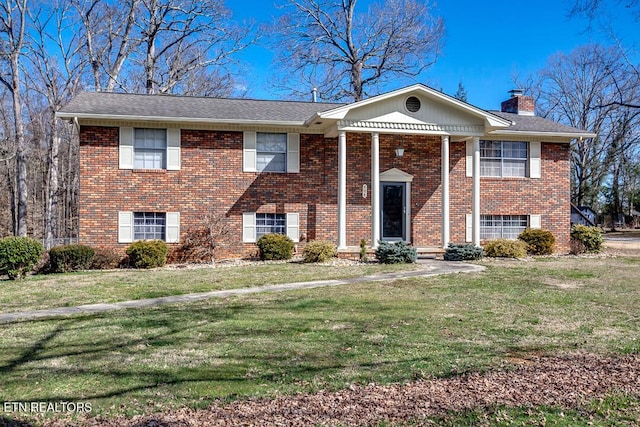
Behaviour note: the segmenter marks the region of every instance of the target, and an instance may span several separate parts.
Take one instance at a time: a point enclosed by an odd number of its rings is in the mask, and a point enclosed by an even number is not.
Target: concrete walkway
[[[300,282],[227,290],[196,293],[112,303],[103,303],[39,310],[32,310],[19,312],[0,314],[0,323],[6,323],[15,321],[67,316],[81,314],[90,314],[130,308],[142,308],[174,303],[186,303],[214,298],[223,298],[238,295],[243,295],[264,292],[279,292],[292,290],[334,286],[366,282],[374,282],[415,277],[425,277],[456,273],[466,273],[483,271],[485,267],[477,265],[458,262],[450,262],[424,259],[426,260],[418,260],[419,269],[410,271],[372,275],[368,276],[341,279]]]

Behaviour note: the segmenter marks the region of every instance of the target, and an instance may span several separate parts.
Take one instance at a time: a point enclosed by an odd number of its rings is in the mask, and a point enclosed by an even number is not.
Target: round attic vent
[[[406,109],[410,112],[416,113],[421,107],[421,103],[419,99],[415,96],[411,96],[406,99],[405,104]]]

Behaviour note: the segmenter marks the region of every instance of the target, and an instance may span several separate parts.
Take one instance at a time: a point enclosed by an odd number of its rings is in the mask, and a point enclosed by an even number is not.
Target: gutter
[[[251,120],[223,119],[197,118],[173,117],[151,116],[110,115],[100,114],[85,114],[79,115],[76,113],[57,112],[55,116],[59,118],[72,120],[76,122],[80,119],[109,120],[118,121],[136,121],[159,122],[184,123],[219,124],[256,125],[264,125],[294,127],[301,127],[306,126],[306,122],[294,121]]]

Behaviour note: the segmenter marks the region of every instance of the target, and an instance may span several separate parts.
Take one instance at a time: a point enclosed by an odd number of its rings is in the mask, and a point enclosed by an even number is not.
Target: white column
[[[377,133],[372,133],[371,150],[371,187],[370,191],[371,197],[372,221],[372,231],[371,235],[372,241],[372,247],[376,248],[380,239],[380,180],[379,157],[379,134]]]
[[[479,137],[473,137],[473,152],[472,193],[472,241],[475,246],[480,246],[480,148]]]
[[[338,249],[342,249],[346,248],[346,131],[340,131],[338,138],[338,245]]]
[[[450,197],[449,192],[450,188],[449,175],[449,136],[441,136],[441,162],[442,204],[442,244],[443,248],[447,247],[450,241]]]

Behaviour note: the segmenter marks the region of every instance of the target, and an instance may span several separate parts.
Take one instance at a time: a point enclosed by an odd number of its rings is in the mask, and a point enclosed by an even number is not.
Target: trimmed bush
[[[444,260],[449,261],[455,261],[476,260],[481,259],[483,255],[483,249],[472,244],[457,244],[449,243],[449,244],[444,255]]]
[[[518,237],[518,239],[524,241],[528,246],[527,250],[530,255],[552,255],[555,244],[555,238],[551,232],[547,230],[526,228]]]
[[[158,240],[154,240],[152,241],[138,241],[133,243],[127,248],[126,252],[129,258],[129,265],[135,268],[140,268],[142,269],[160,267],[166,263],[168,248],[165,242]]]
[[[28,272],[32,270],[34,266],[38,261],[44,251],[44,247],[39,241],[26,237],[7,237],[0,240],[0,274],[7,274],[11,280],[22,278]]]
[[[332,242],[324,240],[316,240],[308,243],[305,247],[303,251],[303,259],[305,263],[325,262],[337,256],[337,251],[336,247]]]
[[[602,234],[602,230],[598,227],[592,227],[578,224],[574,224],[571,228],[571,247],[572,253],[598,253],[602,251],[603,244],[604,240]]]
[[[86,245],[72,244],[71,245],[67,245],[55,247],[49,250],[49,258],[50,272],[55,273],[63,273],[73,271],[86,270],[91,268],[92,263],[95,253],[94,249]]]
[[[258,239],[257,243],[256,243],[259,249],[259,255],[261,260],[287,260],[292,258],[294,246],[293,241],[288,236],[274,233],[264,235]]]
[[[376,257],[380,263],[388,264],[409,263],[415,263],[417,258],[417,253],[416,249],[401,241],[393,243],[380,241],[375,253]]]
[[[523,258],[527,256],[527,245],[523,240],[496,239],[485,243],[484,250],[484,255],[488,257],[520,258]]]
[[[103,248],[96,248],[91,267],[91,269],[96,270],[101,270],[114,269],[119,268],[121,264],[124,257],[121,252],[113,249]]]

